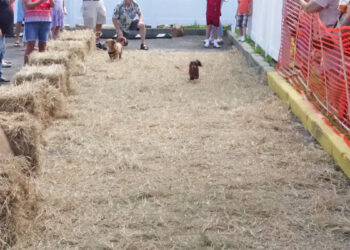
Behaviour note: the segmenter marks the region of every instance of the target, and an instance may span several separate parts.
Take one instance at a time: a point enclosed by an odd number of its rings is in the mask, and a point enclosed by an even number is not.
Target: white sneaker
[[[245,37],[244,36],[240,36],[242,37],[239,37],[238,41],[243,42],[245,41]]]
[[[216,48],[220,48],[220,45],[218,44],[218,40],[214,40],[214,42],[213,47]]]
[[[12,67],[12,63],[8,61],[2,60],[2,67],[4,68],[8,68]]]
[[[205,42],[204,47],[207,48],[209,47],[210,43],[209,39],[206,39]]]

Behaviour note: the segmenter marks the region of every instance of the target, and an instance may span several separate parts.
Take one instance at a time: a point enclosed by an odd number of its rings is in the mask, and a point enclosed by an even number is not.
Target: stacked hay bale
[[[44,53],[34,53],[29,57],[30,65],[25,66],[15,75],[12,86],[0,88],[0,146],[4,150],[0,150],[0,249],[7,248],[15,244],[17,235],[25,232],[26,222],[34,217],[37,209],[37,196],[34,188],[31,184],[31,179],[40,167],[40,153],[42,146],[42,129],[48,126],[53,118],[63,117],[64,113],[64,97],[70,93],[70,75],[80,74],[87,54],[95,48],[93,31],[84,30],[77,32],[65,32],[61,41],[53,41],[48,43],[48,51]]]
[[[9,141],[10,146],[15,156],[24,156],[28,161],[30,163],[28,171],[30,172],[25,173],[29,175],[40,168],[40,145],[42,128],[39,122],[31,115],[27,113],[8,113],[2,112],[0,115],[0,125],[2,130],[3,130]]]
[[[74,55],[74,54],[67,51],[56,51],[50,50],[52,51],[47,51],[40,53],[41,52],[36,52],[32,53],[29,57],[29,65],[34,65],[38,66],[42,65],[46,66],[56,64],[60,64],[64,66],[69,74],[75,76],[79,75],[83,75],[85,72],[85,67],[83,61]]]
[[[59,35],[59,39],[57,40],[64,41],[81,41],[87,44],[89,51],[92,51],[96,49],[95,43],[96,39],[96,37],[94,33],[87,29],[82,29],[84,30],[79,30],[68,32],[63,32]]]
[[[24,82],[20,85],[14,88],[4,88],[0,96],[0,112],[23,112],[30,113],[43,123],[45,127],[49,125],[50,121],[54,118],[61,118],[64,114],[64,96],[58,89],[51,85],[49,81],[44,79],[45,80],[39,80],[33,84],[32,82]]]
[[[25,230],[32,219],[34,219],[37,214],[38,208],[38,196],[34,185],[30,178],[24,174],[22,170],[29,169],[29,164],[25,159],[20,157],[4,157],[0,159],[0,204],[1,208],[0,213],[0,249],[7,249],[15,244],[18,235],[25,234]]]
[[[22,68],[21,71],[16,74],[13,80],[13,85],[20,85],[26,82],[31,82],[35,83],[35,82],[43,79],[47,80],[50,84],[58,89],[66,96],[67,96],[70,90],[70,82],[69,75],[64,65],[57,64],[53,64],[46,66],[39,66],[31,65],[33,66],[28,65]]]

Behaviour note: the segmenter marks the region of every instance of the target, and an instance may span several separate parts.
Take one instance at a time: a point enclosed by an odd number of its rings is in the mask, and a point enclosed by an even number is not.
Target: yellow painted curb
[[[311,134],[322,146],[328,153],[332,155],[337,165],[341,167],[345,174],[350,178],[350,148],[343,139],[343,138],[334,132],[323,120],[320,114],[316,113],[297,91],[283,78],[276,72],[268,72],[267,75],[268,83],[281,99],[289,103],[292,111],[302,122],[306,128]]]

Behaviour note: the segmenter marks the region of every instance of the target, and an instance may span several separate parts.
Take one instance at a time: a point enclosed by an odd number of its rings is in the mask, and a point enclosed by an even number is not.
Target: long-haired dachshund
[[[108,46],[108,53],[111,60],[112,61],[113,61],[119,58],[120,59],[122,58],[123,46],[122,44],[118,42],[113,39],[109,39],[105,41]]]
[[[200,61],[198,60],[194,61],[191,61],[189,66],[189,70],[190,80],[198,79],[199,77],[199,67],[198,69],[199,65],[201,67],[202,65]]]

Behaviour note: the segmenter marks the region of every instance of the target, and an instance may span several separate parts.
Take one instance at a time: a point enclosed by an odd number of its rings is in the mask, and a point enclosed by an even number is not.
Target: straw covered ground
[[[111,63],[106,52],[98,51],[87,57],[87,75],[74,78],[74,95],[68,97],[69,120],[57,120],[44,133],[47,144],[42,156],[42,174],[35,179],[44,199],[40,212],[27,234],[19,239],[17,247],[33,249],[253,249],[345,249],[350,247],[350,199],[349,182],[345,176],[334,164],[331,158],[307,135],[302,127],[289,112],[288,107],[279,100],[265,83],[263,78],[247,67],[242,56],[236,52],[158,52],[124,51],[123,60]],[[188,81],[188,63],[198,58],[204,66],[200,71],[200,79],[194,83]]]

